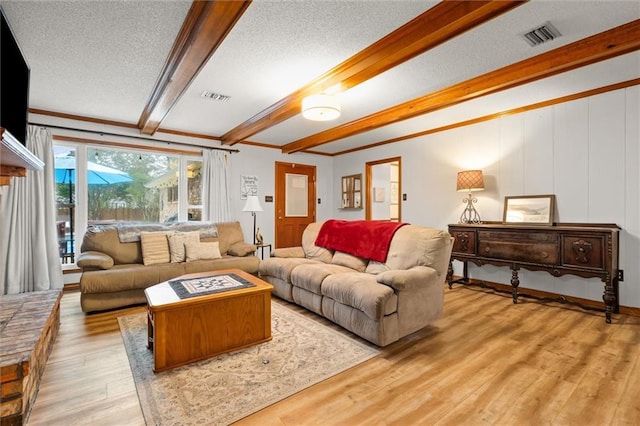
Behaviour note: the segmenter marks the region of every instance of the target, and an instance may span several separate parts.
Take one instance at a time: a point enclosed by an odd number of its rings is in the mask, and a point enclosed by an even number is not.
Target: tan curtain
[[[0,235],[0,286],[3,294],[12,294],[61,288],[64,284],[58,248],[56,224],[55,181],[53,151],[53,142],[50,130],[35,126],[29,126],[27,140],[27,148],[46,164],[41,172],[28,170],[25,178],[14,177],[10,186],[4,187],[0,205],[1,230]]]
[[[209,150],[203,153],[203,177],[202,181],[204,197],[203,210],[203,216],[205,221],[218,222],[224,222],[229,221],[231,217],[230,208],[229,168],[228,162],[230,154],[226,152],[217,150]]]

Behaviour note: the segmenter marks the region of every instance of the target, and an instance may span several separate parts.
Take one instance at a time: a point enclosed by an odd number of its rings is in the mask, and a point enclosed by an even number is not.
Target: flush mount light
[[[333,120],[339,117],[341,112],[341,108],[339,102],[334,96],[325,94],[316,94],[304,98],[302,102],[302,115],[307,119],[315,121],[326,121]]]

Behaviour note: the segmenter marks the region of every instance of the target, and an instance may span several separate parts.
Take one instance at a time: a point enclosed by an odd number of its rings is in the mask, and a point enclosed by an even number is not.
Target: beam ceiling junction
[[[465,32],[525,3],[524,1],[510,1],[443,1],[335,67],[306,85],[242,123],[221,137],[223,144],[232,145],[282,122],[300,113],[301,102],[304,97],[320,92],[340,83],[343,90],[347,90],[431,49]]]
[[[251,3],[250,1],[221,1],[193,1],[190,9],[149,100],[138,122],[138,127],[142,133],[153,135],[158,129],[161,123],[202,68],[221,44]]]
[[[440,90],[315,134],[284,145],[282,149],[282,153],[292,153],[305,150],[405,120],[429,113],[467,101],[519,86],[638,50],[640,46],[640,20],[635,20],[628,23],[564,46]]]

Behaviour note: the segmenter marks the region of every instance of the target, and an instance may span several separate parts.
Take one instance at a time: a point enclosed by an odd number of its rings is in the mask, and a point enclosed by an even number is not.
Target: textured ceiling
[[[254,1],[161,124],[161,128],[218,137],[304,85],[435,5],[433,1],[333,1],[308,0],[304,1]],[[191,5],[188,1],[4,1],[0,2],[31,67],[30,107],[38,109],[133,124],[138,122]],[[296,140],[511,64],[640,18],[640,1],[570,1],[534,0],[494,19],[341,94],[343,114],[338,120],[328,123],[309,122],[298,115],[252,136],[249,140],[279,147]],[[333,153],[496,112],[640,77],[640,56],[636,52],[559,75],[314,148],[318,152]],[[521,34],[549,20],[563,34],[560,38],[534,48],[523,41]],[[199,97],[204,89],[230,96],[228,102],[217,102]]]

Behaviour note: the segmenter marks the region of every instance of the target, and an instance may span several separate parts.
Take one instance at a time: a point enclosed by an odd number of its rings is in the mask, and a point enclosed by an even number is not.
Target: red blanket
[[[381,262],[385,262],[390,244],[392,238],[396,230],[407,223],[398,222],[361,220],[354,221],[338,220],[331,219],[326,221],[322,226],[315,241],[315,245],[348,253],[356,256]]]

